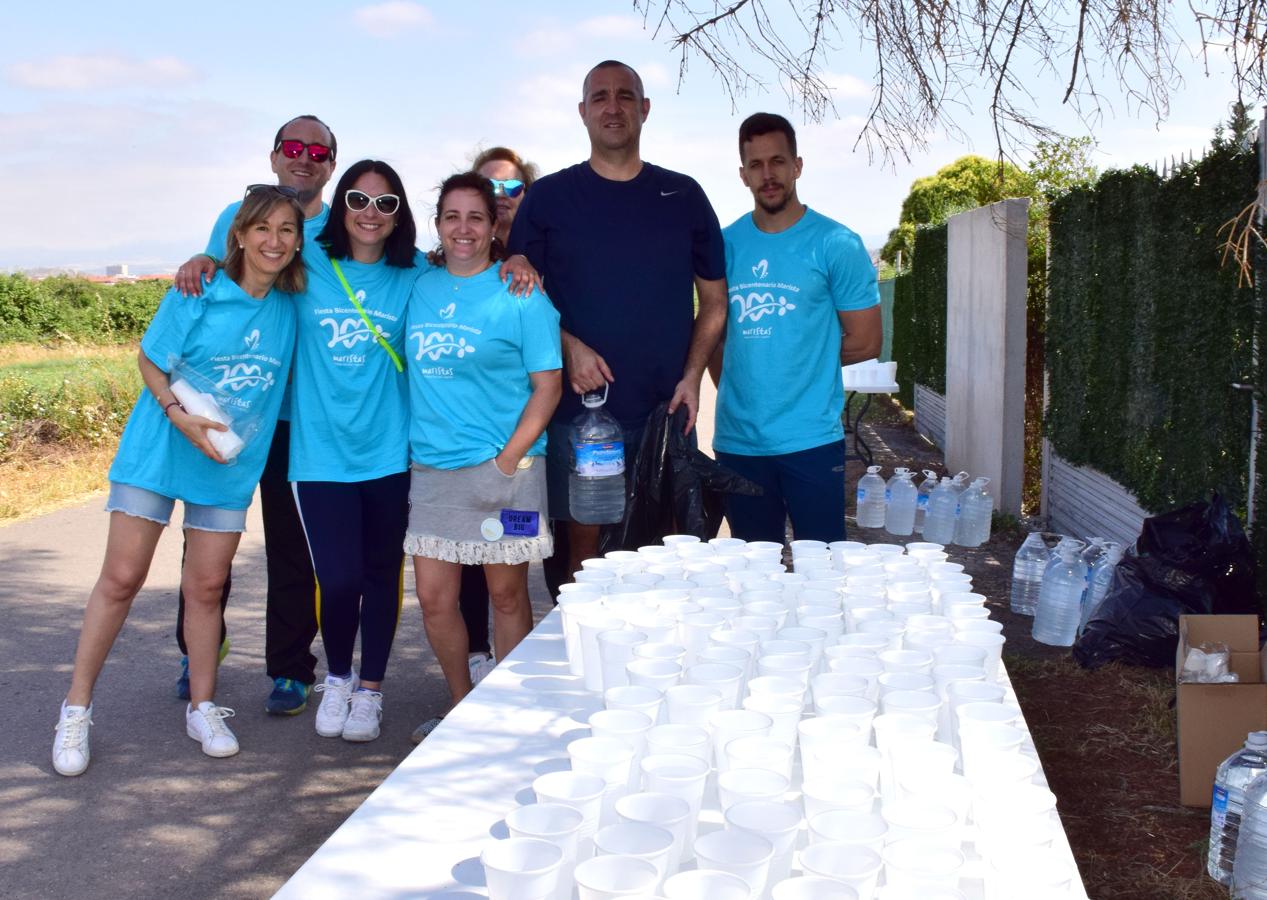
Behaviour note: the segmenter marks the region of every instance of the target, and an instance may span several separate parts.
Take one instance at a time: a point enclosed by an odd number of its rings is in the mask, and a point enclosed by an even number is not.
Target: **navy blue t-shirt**
[[[527,193],[516,215],[509,241],[510,252],[524,254],[544,277],[547,291],[561,314],[561,327],[603,356],[615,379],[610,388],[607,408],[626,429],[641,427],[657,404],[670,399],[685,365],[693,325],[694,276],[713,281],[725,277],[724,245],[718,219],[701,187],[690,177],[646,163],[634,180],[616,181],[601,177],[585,162],[539,179]],[[553,420],[567,423],[582,411],[578,395],[566,388]]]

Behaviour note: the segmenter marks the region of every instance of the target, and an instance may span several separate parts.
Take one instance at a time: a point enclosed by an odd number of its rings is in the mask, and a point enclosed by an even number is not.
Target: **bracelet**
[[[164,415],[170,418],[169,413],[170,408],[173,406],[180,408],[184,412],[188,412],[179,400],[174,400],[162,407]]]

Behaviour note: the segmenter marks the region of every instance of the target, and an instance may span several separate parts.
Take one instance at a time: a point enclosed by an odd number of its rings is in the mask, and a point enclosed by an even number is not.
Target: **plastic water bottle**
[[[1217,768],[1212,792],[1211,819],[1207,861],[1208,875],[1223,885],[1231,885],[1248,788],[1259,775],[1267,771],[1267,731],[1249,732],[1244,745],[1222,762]]]
[[[1045,570],[1032,630],[1034,640],[1053,646],[1073,646],[1081,615],[1081,598],[1085,586],[1086,568],[1079,555],[1085,545],[1082,541],[1066,538],[1056,547],[1057,558]]]
[[[1117,542],[1101,540],[1099,552],[1088,573],[1087,585],[1082,604],[1082,615],[1078,633],[1080,635],[1106,595],[1114,571],[1124,552],[1123,546]]]
[[[916,514],[913,528],[916,534],[923,534],[924,524],[930,495],[938,483],[938,475],[933,470],[923,470],[924,478],[918,488]]]
[[[930,495],[924,530],[924,537],[926,541],[950,545],[954,537],[958,504],[958,495],[954,488],[951,478],[945,476]]]
[[[903,536],[912,534],[916,512],[918,490],[913,481],[914,473],[906,469],[898,469],[894,481],[889,482],[889,488],[887,492],[888,504],[886,508],[885,525],[886,531],[894,535]]]
[[[990,479],[985,477],[978,477],[959,497],[959,513],[956,525],[954,543],[966,547],[978,547],[989,538],[993,508],[993,497],[984,490]]]
[[[607,395],[606,387],[601,396],[596,391],[582,395],[582,404],[587,410],[573,420],[569,434],[572,453],[572,468],[569,479],[570,509],[573,520],[583,524],[608,524],[622,521],[625,505],[625,494],[623,430],[618,422],[603,408]]]
[[[1010,600],[1010,608],[1013,613],[1032,616],[1036,610],[1044,572],[1052,556],[1046,537],[1043,532],[1034,532],[1029,534],[1015,555],[1014,560]]]
[[[867,468],[866,474],[860,478],[857,484],[857,523],[859,527],[870,528],[879,528],[885,525],[885,497],[886,485],[879,473],[882,467],[874,465]]]

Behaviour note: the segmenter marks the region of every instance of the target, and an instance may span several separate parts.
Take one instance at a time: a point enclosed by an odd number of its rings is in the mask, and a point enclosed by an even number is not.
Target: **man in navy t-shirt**
[[[641,161],[639,132],[651,108],[638,74],[626,64],[609,60],[597,64],[585,78],[579,112],[590,138],[590,160],[537,180],[521,204],[510,235],[510,252],[524,254],[543,276],[546,290],[560,312],[565,374],[574,393],[565,392],[549,430],[550,517],[568,522],[569,571],[576,571],[581,560],[597,555],[599,527],[571,522],[568,498],[568,424],[581,412],[580,395],[610,385],[606,408],[623,426],[629,468],[649,414],[660,402],[669,401],[671,411],[686,405],[689,431],[697,417],[701,376],[724,328],[726,309],[724,248],[718,220],[700,186],[689,177]]]

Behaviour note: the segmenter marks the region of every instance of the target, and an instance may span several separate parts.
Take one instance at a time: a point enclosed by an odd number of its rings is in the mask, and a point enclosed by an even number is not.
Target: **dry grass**
[[[84,359],[103,359],[134,360],[137,353],[136,345],[102,345],[68,342],[49,347],[38,344],[14,343],[0,344],[0,367],[27,364],[41,364],[53,361],[68,361]]]
[[[107,487],[106,473],[116,448],[113,444],[102,447],[72,448],[53,446],[36,446],[17,454],[9,461],[0,465],[0,526],[41,515],[84,500]]]

